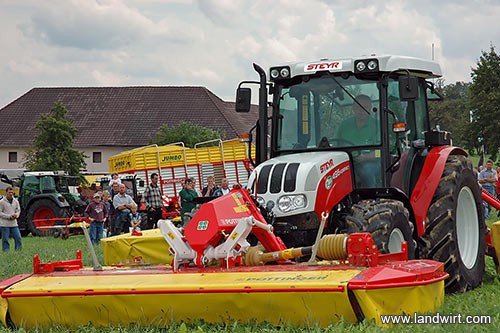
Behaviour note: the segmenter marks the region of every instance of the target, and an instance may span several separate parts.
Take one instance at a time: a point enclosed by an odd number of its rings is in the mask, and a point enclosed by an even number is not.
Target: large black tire
[[[466,157],[458,155],[449,155],[440,182],[431,202],[426,219],[426,230],[421,238],[420,257],[443,262],[445,266],[445,271],[450,275],[445,284],[445,291],[450,292],[463,292],[477,287],[481,284],[485,268],[485,243],[486,227],[484,221],[484,208],[481,197],[481,190],[474,173],[472,164]]]
[[[390,253],[400,252],[402,242],[406,240],[408,247],[408,258],[412,260],[415,256],[416,241],[413,238],[413,225],[409,220],[409,214],[402,202],[388,199],[373,199],[369,200],[363,200],[353,206],[351,210],[351,214],[346,217],[347,233],[367,232],[371,234],[375,244],[377,245],[379,252],[383,254]]]
[[[59,207],[56,203],[49,199],[41,199],[34,202],[29,208],[27,215],[27,220],[29,229],[33,236],[46,236],[53,235],[57,229],[51,228],[47,228],[41,229],[37,227],[40,226],[40,223],[34,223],[34,219],[56,218],[59,217],[65,218],[71,216],[69,209],[64,207]],[[58,225],[63,226],[60,228],[65,228],[65,220],[48,223],[41,223],[47,226],[54,226]]]

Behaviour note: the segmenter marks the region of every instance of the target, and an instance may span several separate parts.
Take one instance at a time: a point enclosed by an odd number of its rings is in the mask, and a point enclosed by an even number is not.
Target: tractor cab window
[[[52,193],[56,192],[56,184],[54,178],[50,176],[43,176],[41,177],[40,178],[40,189],[41,193]]]
[[[294,151],[307,151],[336,150],[348,152],[353,162],[356,186],[361,187],[380,187],[382,182],[381,163],[381,137],[380,124],[381,120],[379,83],[375,80],[360,79],[354,76],[333,76],[326,74],[322,76],[308,77],[299,82],[289,86],[279,87],[280,91],[279,97],[276,102],[279,106],[277,118],[277,132],[275,153],[279,154]]]
[[[324,148],[341,148],[375,146],[381,144],[379,101],[379,91],[376,81],[358,79],[352,76],[347,78],[339,77],[333,78],[328,75],[310,78],[294,85],[282,88],[279,99],[277,150],[281,151],[292,150],[302,150]]]
[[[22,186],[21,186],[23,190],[25,195],[38,194],[40,193],[40,183],[36,176],[25,176],[23,180]]]
[[[423,87],[419,85],[419,98],[413,102],[401,101],[399,94],[399,85],[397,80],[390,79],[388,89],[388,107],[391,112],[388,118],[389,124],[389,128],[392,128],[392,124],[399,122],[405,123],[407,128],[406,132],[397,134],[392,131],[389,131],[389,140],[390,144],[389,151],[390,154],[397,154],[398,146],[401,152],[402,151],[409,149],[413,140],[424,140],[424,133],[427,129],[429,120],[426,110],[425,91]]]

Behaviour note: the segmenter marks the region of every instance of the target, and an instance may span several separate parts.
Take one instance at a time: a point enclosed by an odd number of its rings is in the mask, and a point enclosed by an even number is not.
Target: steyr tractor
[[[480,286],[485,268],[485,241],[486,231],[481,193],[472,164],[463,149],[452,145],[450,133],[430,128],[428,100],[441,98],[434,88],[433,79],[441,76],[440,66],[433,61],[401,56],[372,55],[354,58],[326,59],[270,67],[268,83],[266,72],[254,63],[261,80],[241,82],[237,90],[236,112],[249,112],[252,90],[242,85],[259,83],[259,120],[251,132],[256,135],[256,167],[249,179],[248,186],[258,202],[272,212],[274,231],[288,247],[297,247],[314,243],[322,218],[326,217],[325,234],[370,232],[381,253],[399,252],[402,244],[406,240],[410,258],[425,258],[443,262],[449,277],[445,284],[447,292],[460,292]]]
[[[62,171],[38,171],[36,172],[26,172],[22,174],[20,178],[9,179],[5,174],[0,175],[1,181],[19,188],[19,201],[21,208],[21,212],[18,222],[21,233],[24,235],[31,233],[36,236],[52,234],[57,230],[51,227],[59,225],[65,226],[66,222],[65,218],[83,214],[87,203],[81,199],[76,189],[80,178],[74,176],[70,176],[66,173]],[[62,218],[60,221],[55,218]]]

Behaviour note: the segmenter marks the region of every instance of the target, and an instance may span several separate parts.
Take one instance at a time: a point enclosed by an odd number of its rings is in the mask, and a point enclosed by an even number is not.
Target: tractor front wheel
[[[352,206],[351,214],[346,217],[347,233],[367,232],[371,234],[375,244],[377,245],[379,252],[384,254],[389,253],[401,252],[401,244],[406,240],[408,247],[408,258],[412,260],[415,256],[415,249],[416,243],[412,237],[413,231],[413,225],[409,220],[409,215],[408,211],[400,201],[385,199],[374,199],[370,200],[363,200]]]
[[[69,210],[67,208],[59,207],[56,203],[49,199],[41,199],[34,202],[29,208],[27,215],[29,229],[34,236],[42,236],[53,235],[57,230],[53,228],[56,225],[65,225],[65,221],[62,222],[53,220],[55,218],[65,218],[70,216]]]
[[[445,271],[450,275],[445,284],[446,292],[463,292],[477,287],[481,284],[485,268],[485,243],[486,227],[484,221],[484,209],[481,197],[481,190],[471,163],[466,157],[459,155],[449,155],[442,176],[429,208],[426,220],[426,229],[421,238],[420,257],[443,262],[445,266]]]

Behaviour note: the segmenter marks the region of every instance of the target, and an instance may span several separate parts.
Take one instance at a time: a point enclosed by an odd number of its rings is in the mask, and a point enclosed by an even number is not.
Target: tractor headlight
[[[307,203],[307,201],[305,195],[301,194],[297,195],[289,195],[280,197],[277,202],[279,210],[283,212],[287,212],[299,209],[306,207]]]
[[[377,59],[365,59],[361,60],[356,60],[354,64],[355,69],[355,73],[368,73],[377,72],[379,69],[379,64]]]
[[[365,70],[366,66],[364,62],[358,62],[356,65],[356,67],[357,71],[361,72]]]
[[[279,70],[275,68],[276,69],[272,69],[270,73],[271,78],[275,79],[278,78],[279,74]]]
[[[271,81],[278,80],[289,79],[291,75],[291,71],[289,66],[282,66],[278,67],[275,67],[270,69],[270,77]]]
[[[262,206],[263,207],[265,207],[265,199],[260,196],[257,196],[256,200],[258,204]]]
[[[370,60],[367,65],[368,69],[371,71],[375,70],[376,68],[377,70],[378,65],[377,61],[373,60]]]
[[[283,78],[287,78],[288,77],[290,73],[289,69],[285,67],[286,68],[282,68],[280,72],[280,74]]]

